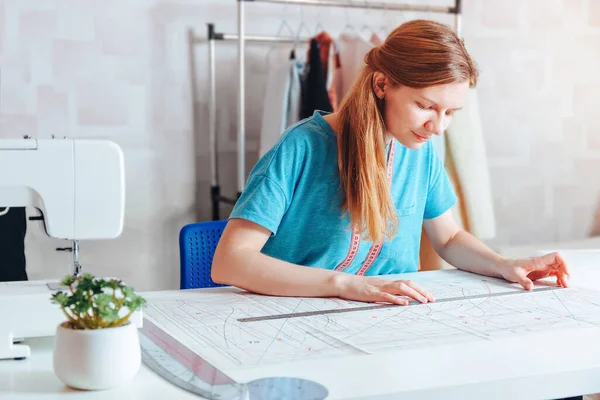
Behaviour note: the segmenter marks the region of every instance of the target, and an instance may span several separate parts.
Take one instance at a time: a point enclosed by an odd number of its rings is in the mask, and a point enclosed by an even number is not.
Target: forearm
[[[477,238],[467,232],[460,230],[443,246],[437,250],[439,255],[450,264],[459,269],[483,275],[498,277],[503,277],[500,273],[503,264],[506,260],[492,250]]]
[[[337,297],[343,280],[348,278],[343,273],[317,268],[313,268],[290,263],[271,257],[252,249],[239,249],[220,256],[216,254],[213,266],[212,278],[217,282],[231,285],[257,293],[268,295],[306,297]]]

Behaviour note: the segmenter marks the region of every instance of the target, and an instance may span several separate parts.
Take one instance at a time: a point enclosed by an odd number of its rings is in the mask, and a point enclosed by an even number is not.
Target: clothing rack
[[[385,2],[341,0],[237,0],[237,34],[220,33],[215,31],[214,23],[209,23],[207,36],[209,52],[209,141],[211,156],[211,186],[212,220],[220,219],[219,207],[220,203],[234,205],[244,189],[246,177],[245,168],[245,42],[264,42],[295,43],[299,41],[306,41],[310,38],[301,39],[272,36],[254,36],[245,34],[245,3],[273,3],[346,8],[357,8],[373,10],[420,12],[434,13],[455,14],[455,32],[460,36],[462,28],[462,0],[454,0],[454,6],[442,6],[399,4]],[[237,41],[238,47],[238,71],[239,75],[237,137],[237,198],[222,197],[219,183],[217,161],[216,122],[216,90],[215,67],[215,45],[217,40],[232,41]],[[195,69],[195,64],[193,48],[198,43],[206,41],[206,39],[197,38],[191,29],[189,33],[190,53],[190,63],[193,103],[194,134],[196,131],[195,126],[197,119],[197,99],[194,73]]]
[[[211,189],[212,220],[220,220],[219,204],[235,205],[242,191],[238,189],[237,198],[222,197],[218,171],[218,147],[216,131],[216,66],[215,49],[217,41],[239,41],[239,35],[217,32],[213,23],[208,23],[207,28],[207,38],[197,37],[192,29],[188,29],[188,38],[190,62],[190,67],[193,104],[192,113],[194,135],[197,135],[198,107],[197,109],[198,98],[196,90],[195,64],[194,45],[208,42],[209,104],[209,139],[210,161]],[[306,42],[311,38],[291,38],[275,36],[268,36],[246,35],[243,39],[248,42],[267,43],[289,43]],[[240,154],[245,155],[245,140],[240,143],[238,139],[237,149],[238,163],[240,162]],[[242,164],[246,157],[242,157]]]

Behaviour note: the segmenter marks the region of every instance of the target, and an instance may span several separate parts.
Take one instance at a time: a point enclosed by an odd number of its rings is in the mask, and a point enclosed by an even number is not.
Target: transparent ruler
[[[312,311],[292,313],[277,314],[253,317],[241,318],[238,319],[239,322],[253,322],[269,320],[294,318],[316,316],[318,315],[344,313],[398,307],[416,306],[424,304],[414,300],[407,305],[388,304],[390,303],[337,309]],[[530,294],[533,292],[540,292],[563,289],[561,287],[543,287],[537,288],[530,291],[516,291],[493,293],[487,293],[483,294],[441,299],[437,300],[432,304],[456,301],[465,301],[477,299],[525,294]]]
[[[192,351],[147,319],[143,319],[143,327],[139,330],[143,364],[172,384],[198,396],[202,399],[218,400],[222,399],[249,400],[278,400],[282,399],[297,400],[307,399],[316,400],[326,399],[329,391],[323,386],[315,382],[298,378],[282,377],[269,377],[245,383],[236,382],[196,353]]]

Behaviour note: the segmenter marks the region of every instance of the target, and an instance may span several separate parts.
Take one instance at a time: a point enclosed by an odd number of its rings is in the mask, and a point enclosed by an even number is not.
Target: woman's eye
[[[446,110],[446,114],[447,116],[451,116],[453,115],[453,111],[452,110],[448,110],[447,112]]]
[[[416,102],[417,106],[422,109],[426,109],[426,107],[422,104],[418,102]]]

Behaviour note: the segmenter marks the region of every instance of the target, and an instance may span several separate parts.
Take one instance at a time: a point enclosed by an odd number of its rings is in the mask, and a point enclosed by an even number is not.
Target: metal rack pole
[[[290,43],[294,43],[311,40],[307,37],[293,38],[289,38],[274,36],[247,35],[244,35],[244,42],[269,42]],[[240,36],[236,34],[222,33],[222,40],[238,40]]]
[[[209,145],[210,153],[211,189],[212,211],[212,216],[213,220],[219,220],[220,187],[218,183],[218,148],[216,138],[216,87],[215,64],[215,43],[216,37],[214,28],[214,24],[208,23],[208,48],[209,52],[208,56],[209,70]]]
[[[455,5],[454,9],[455,19],[456,34],[460,37],[462,37],[462,0],[455,0]]]
[[[238,1],[238,67],[239,71],[238,106],[238,124],[237,147],[237,197],[239,198],[245,186],[245,41],[244,37],[245,19],[244,1]]]
[[[220,203],[235,205],[237,198],[230,198],[221,196],[221,188],[219,183],[218,162],[218,139],[216,123],[216,112],[217,108],[216,95],[216,62],[215,49],[217,40],[226,41],[238,41],[240,35],[224,33],[220,33],[216,31],[214,24],[210,23],[207,26],[207,39],[201,38],[194,35],[193,30],[188,30],[190,50],[190,65],[193,103],[193,130],[195,135],[197,131],[197,112],[198,104],[196,86],[194,45],[199,43],[208,42],[209,97],[208,105],[209,121],[209,140],[210,162],[211,190],[212,220],[220,220]],[[271,42],[294,43],[298,40],[308,40],[308,38],[285,38],[274,36],[245,36],[244,40],[248,42]]]
[[[344,1],[332,0],[238,0],[238,2],[254,2],[296,4],[301,5],[348,8],[375,9],[385,10],[402,11],[423,12],[454,13],[454,7],[446,6],[433,6],[413,4],[398,4],[387,2],[377,2],[369,0],[365,1],[356,1],[348,0]]]
[[[194,154],[197,155],[199,137],[198,130],[198,124],[199,120],[198,109],[199,104],[197,90],[196,70],[195,47],[197,42],[193,29],[189,28],[188,31],[188,44],[189,62],[190,80],[191,108],[192,131],[194,139]],[[195,164],[196,171],[199,171],[199,167],[197,157],[194,166]],[[198,185],[196,191],[196,199],[200,198],[199,197]],[[198,209],[196,209],[196,216],[198,216]]]

